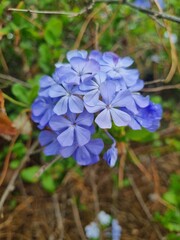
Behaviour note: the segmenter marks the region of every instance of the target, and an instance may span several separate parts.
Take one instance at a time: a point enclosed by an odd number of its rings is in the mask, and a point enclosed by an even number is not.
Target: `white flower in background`
[[[105,212],[104,211],[100,211],[98,214],[98,216],[97,216],[99,221],[101,225],[108,225],[109,224],[111,220],[111,216]]]
[[[178,38],[176,34],[172,33],[170,36],[172,43],[176,44],[178,40]],[[164,33],[164,37],[167,39],[169,39],[169,35],[167,31]]]
[[[90,223],[90,224],[85,227],[85,231],[87,238],[92,239],[90,238],[97,239],[98,239],[100,235],[100,231],[98,226],[97,223],[93,222]]]

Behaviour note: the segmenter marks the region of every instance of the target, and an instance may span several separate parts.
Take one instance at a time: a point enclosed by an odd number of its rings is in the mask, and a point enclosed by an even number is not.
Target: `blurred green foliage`
[[[178,234],[180,231],[180,183],[180,175],[172,174],[170,180],[170,184],[168,190],[163,196],[164,200],[168,202],[171,206],[163,215],[159,213],[156,213],[155,215],[155,219],[161,223],[165,228],[172,232],[177,232],[177,234],[173,233],[168,235],[168,239],[179,239]]]

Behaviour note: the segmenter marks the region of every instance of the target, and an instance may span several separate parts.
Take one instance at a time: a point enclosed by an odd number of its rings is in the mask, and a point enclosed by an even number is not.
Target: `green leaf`
[[[21,176],[23,180],[30,183],[34,183],[38,181],[38,178],[35,176],[38,171],[40,167],[35,165],[35,166],[30,167],[26,168],[21,171]]]
[[[18,83],[17,83],[13,85],[12,88],[12,92],[16,98],[20,101],[24,103],[29,104],[27,93],[28,90],[20,84]]]
[[[54,180],[50,174],[44,174],[43,176],[42,174],[41,182],[42,186],[47,192],[52,193],[56,190],[56,184]]]
[[[157,133],[153,133],[146,130],[147,129],[137,130],[133,130],[129,129],[126,133],[126,138],[133,141],[142,142],[149,142],[154,140],[158,138],[158,137]]]
[[[45,34],[44,36],[47,43],[53,46],[59,46],[60,44],[60,38],[62,31],[62,23],[60,19],[56,17],[52,17],[48,22],[45,30]]]

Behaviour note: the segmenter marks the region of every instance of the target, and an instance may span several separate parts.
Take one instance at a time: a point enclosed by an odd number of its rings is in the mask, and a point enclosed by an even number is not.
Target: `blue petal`
[[[56,113],[58,115],[62,115],[66,113],[68,109],[68,97],[66,96],[64,97],[62,97],[58,102],[53,109],[54,113]]]
[[[67,53],[67,58],[69,62],[71,59],[71,58],[76,57],[80,57],[86,59],[87,57],[87,53],[88,55],[87,51],[83,50],[78,51],[80,50],[72,50]]]
[[[83,69],[83,73],[92,73],[92,74],[96,73],[100,70],[100,66],[99,65],[95,60],[91,59],[92,60],[89,60],[86,64]]]
[[[128,91],[130,90],[123,90],[125,91],[121,91],[117,93],[114,99],[111,104],[114,107],[125,107],[134,113],[137,113],[138,112],[136,106],[136,105],[132,96],[130,92]]]
[[[135,84],[139,78],[139,71],[136,69],[124,69],[122,68],[120,72],[120,73],[127,85],[127,86],[131,86]]]
[[[105,109],[100,113],[99,113],[95,120],[95,121],[99,127],[103,129],[107,128],[111,128],[112,126],[111,118],[110,113],[111,112],[107,109]]]
[[[74,57],[70,59],[70,63],[72,68],[78,73],[82,73],[82,71],[85,66],[87,62],[88,61],[79,57]]]
[[[116,149],[113,145],[111,148],[107,150],[107,153],[106,151],[103,157],[106,161],[110,167],[114,167],[116,163],[118,156],[118,152],[117,147]]]
[[[64,96],[68,93],[67,92],[64,88],[63,86],[59,85],[56,85],[52,86],[49,90],[49,96],[53,98],[58,97]]]
[[[58,142],[59,141],[55,141],[51,143],[44,148],[44,153],[46,156],[50,156],[59,154],[61,146],[60,145]]]
[[[40,79],[40,87],[42,88],[46,88],[53,85],[54,83],[55,85],[55,81],[49,76],[46,75],[44,76]]]
[[[53,113],[51,109],[48,109],[43,115],[39,122],[39,124],[43,127],[45,127],[49,121],[51,117],[53,114]]]
[[[69,127],[69,128],[61,133],[57,138],[58,142],[60,143],[62,147],[71,146],[74,142],[74,127]]]
[[[108,81],[104,82],[103,82],[100,87],[100,92],[103,100],[106,104],[110,104],[115,96],[116,89],[116,85],[112,82]]]
[[[69,108],[71,112],[75,113],[79,113],[83,112],[84,107],[84,103],[83,102],[79,97],[72,95],[69,97]]]
[[[78,125],[91,126],[93,122],[94,118],[94,115],[90,113],[89,113],[86,111],[84,111],[84,112],[80,114],[76,120],[76,124]]]
[[[73,154],[77,147],[77,144],[73,144],[72,146],[64,147],[61,148],[60,151],[61,156],[65,158],[69,157]]]
[[[100,154],[104,147],[104,143],[103,143],[102,139],[93,139],[88,143],[86,144],[86,148],[88,149],[91,154],[98,155]]]
[[[99,111],[105,108],[106,108],[106,104],[104,102],[100,101],[98,101],[94,106],[94,103],[91,104],[93,105],[89,105],[89,103],[85,103],[85,107],[88,112],[90,113],[94,113]]]
[[[90,141],[91,134],[90,131],[77,125],[75,128],[76,139],[79,146],[82,146],[86,144]]]
[[[97,61],[98,63],[100,59],[101,59],[102,55],[102,53],[96,50],[92,50],[89,55],[89,59],[93,59]]]
[[[54,132],[47,130],[42,131],[39,135],[39,141],[41,145],[41,146],[45,146],[53,141],[56,136],[57,138],[57,136]]]
[[[145,97],[140,94],[132,94],[133,99],[134,99],[136,104],[140,107],[144,108],[144,107],[148,106],[150,101],[149,96],[147,96]]]
[[[32,111],[33,115],[38,116],[42,115],[46,110],[47,106],[47,104],[44,98],[37,98],[32,105]]]
[[[50,126],[52,130],[57,131],[61,131],[65,129],[66,128],[67,128],[73,124],[67,119],[65,117],[54,115],[51,119],[49,123]]]
[[[119,57],[118,62],[116,66],[116,67],[120,67],[121,69],[121,67],[126,68],[132,65],[134,61],[129,57],[123,57],[125,58],[120,58]]]
[[[138,81],[133,85],[128,88],[131,92],[136,92],[142,90],[142,89],[144,86],[144,81],[140,80],[136,80]]]
[[[109,110],[111,111],[110,112],[113,120],[116,126],[127,126],[130,121],[131,121],[131,117],[126,113],[118,109],[113,108]]]

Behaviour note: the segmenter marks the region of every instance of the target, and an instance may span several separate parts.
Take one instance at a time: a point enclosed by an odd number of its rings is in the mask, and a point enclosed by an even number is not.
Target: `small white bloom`
[[[98,218],[99,222],[103,225],[108,225],[109,224],[111,220],[111,216],[105,212],[104,211],[100,211],[98,214]]]
[[[85,231],[87,238],[92,238],[96,239],[99,238],[100,234],[100,231],[98,225],[96,224],[98,223],[92,222],[90,224],[85,227]]]

